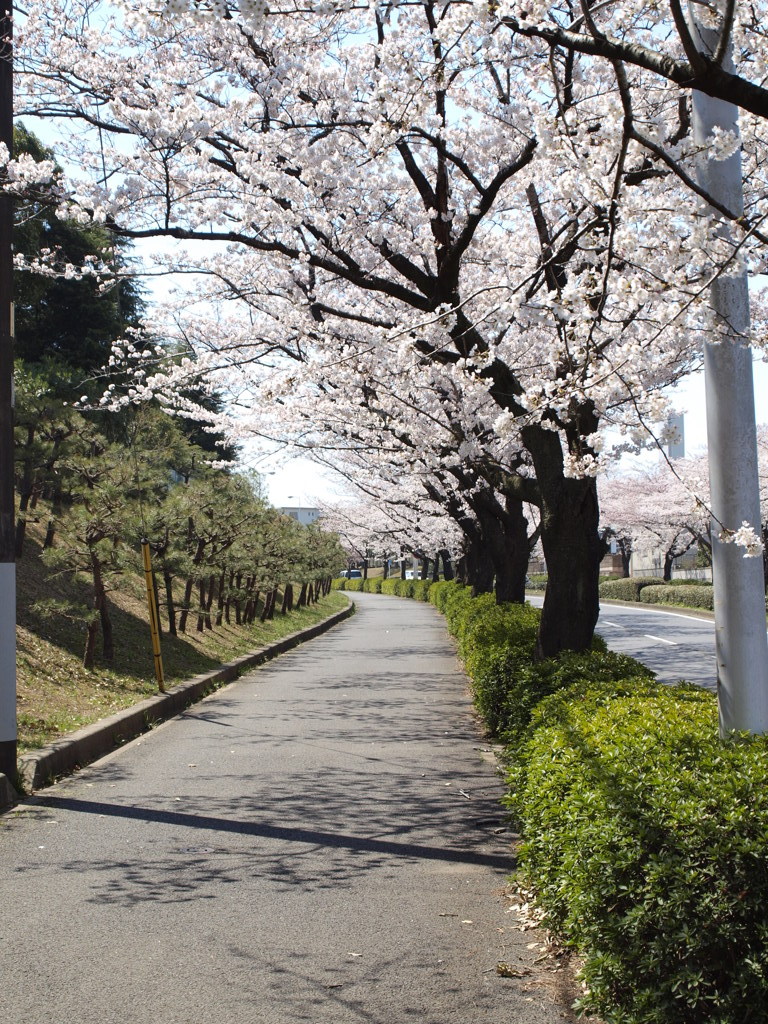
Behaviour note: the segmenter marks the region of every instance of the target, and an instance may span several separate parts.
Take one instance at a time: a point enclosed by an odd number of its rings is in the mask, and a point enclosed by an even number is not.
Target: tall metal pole
[[[13,202],[10,196],[0,193],[0,771],[13,780],[16,772],[17,744],[16,715],[16,594],[14,522],[15,516],[14,489],[13,375],[13,269],[12,248]],[[13,72],[12,7],[9,0],[1,0],[0,11],[0,139],[12,154],[13,138]]]
[[[752,359],[748,341],[750,317],[747,275],[745,271],[737,275],[721,274],[711,287],[710,302],[724,335],[719,343],[705,343],[704,359],[710,482],[713,517],[713,567],[720,732],[724,737],[735,730],[759,734],[768,732],[768,649],[763,568],[761,558],[745,558],[743,549],[719,539],[723,529],[738,530],[745,521],[760,535],[760,507]],[[708,193],[738,216],[744,212],[741,157],[738,151],[726,160],[714,160],[704,152],[697,167],[698,182]],[[693,127],[695,144],[704,147],[717,128],[738,133],[738,107],[693,91]],[[720,35],[696,22],[696,5],[690,4],[690,19],[702,52],[715,53]],[[721,238],[730,235],[726,221],[720,223]]]

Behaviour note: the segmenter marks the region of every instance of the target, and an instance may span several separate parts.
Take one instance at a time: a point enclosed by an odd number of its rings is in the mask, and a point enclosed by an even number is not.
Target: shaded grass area
[[[42,614],[38,606],[41,600],[68,600],[87,605],[90,592],[86,581],[54,573],[42,563],[40,540],[31,529],[22,560],[17,563],[17,708],[19,753],[34,749],[129,706],[157,692],[143,580],[138,575],[124,574],[118,590],[110,594],[116,656],[112,665],[106,666],[99,648],[95,670],[89,671],[81,666],[86,634],[83,623],[62,613]],[[189,633],[173,637],[164,631],[161,642],[166,684],[171,685],[218,667],[223,662],[305,628],[347,606],[345,597],[333,592],[315,605],[245,627],[226,624],[199,634],[195,629],[195,617],[190,616]],[[166,624],[161,608],[162,626]]]

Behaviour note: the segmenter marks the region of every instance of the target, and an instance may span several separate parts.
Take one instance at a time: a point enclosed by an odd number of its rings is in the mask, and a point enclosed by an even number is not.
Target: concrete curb
[[[323,633],[353,614],[356,606],[351,601],[349,607],[312,626],[222,665],[219,669],[199,675],[175,686],[165,693],[148,698],[116,714],[77,731],[50,745],[19,757],[18,775],[26,791],[30,793],[49,784],[56,778],[67,774],[101,757],[156,725],[178,714],[220,686],[234,680],[243,673]],[[0,775],[12,795],[7,804],[15,803],[18,799],[11,785]],[[0,809],[5,791],[0,785]]]

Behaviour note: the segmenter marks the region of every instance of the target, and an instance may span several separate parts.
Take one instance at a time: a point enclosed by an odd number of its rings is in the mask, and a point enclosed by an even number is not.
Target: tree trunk
[[[293,589],[292,584],[288,583],[285,586],[281,612],[284,615],[293,610]]]
[[[601,558],[601,546],[598,531],[599,512],[595,478],[564,479],[556,486],[542,488],[542,542],[548,574],[548,580],[536,651],[537,659],[552,657],[565,650],[584,651],[591,646],[599,611],[599,569]]]
[[[455,577],[449,550],[447,549],[443,549],[439,552],[443,565],[443,579],[451,582]]]
[[[467,583],[471,588],[473,597],[494,591],[494,566],[489,549],[479,536],[476,542],[468,542],[465,555],[466,563]]]
[[[25,515],[28,503],[28,496],[22,495],[20,500],[19,511],[16,524],[15,545],[15,559],[20,560],[23,556],[23,552],[27,521]]]
[[[243,623],[248,625],[254,622],[256,617],[259,597],[259,592],[256,588],[256,581],[255,577],[249,577],[246,586],[246,603],[243,615]]]
[[[485,543],[477,517],[464,514],[457,521],[464,538],[460,582],[464,583],[471,588],[473,597],[485,593],[493,592],[494,572],[494,567],[488,547]]]
[[[155,604],[155,608],[157,609],[157,624],[158,636],[162,636],[163,631],[160,614],[160,607],[159,590],[156,572],[153,567],[151,575],[152,586]]]
[[[186,582],[182,601],[182,605],[179,620],[179,630],[182,634],[186,632],[187,621],[191,605],[192,595],[195,581],[193,577],[189,577]]]
[[[15,546],[15,557],[18,559],[22,558],[26,527],[26,514],[34,487],[35,474],[31,453],[22,459],[23,471],[19,489],[20,498],[19,515],[17,520]],[[34,443],[35,433],[35,425],[29,425],[27,429],[27,442],[25,448],[28,452]]]
[[[492,495],[486,495],[486,499],[477,511],[483,546],[492,563],[495,577],[495,590],[497,603],[511,602],[525,603],[525,581],[529,558],[528,523],[524,515],[522,502],[518,500],[508,500],[504,509]],[[492,502],[495,508],[487,507]]]
[[[166,598],[166,604],[168,616],[168,627],[169,633],[173,636],[177,636],[176,619],[176,612],[173,595],[173,577],[169,571],[164,570],[163,575]]]
[[[467,577],[468,573],[467,568],[467,564],[466,551],[462,551],[458,560],[457,563],[455,578],[456,582],[461,585],[465,585],[467,581]]]
[[[95,662],[95,654],[96,642],[99,626],[98,622],[94,617],[93,621],[89,622],[87,628],[86,642],[83,659],[83,667],[87,670],[92,670]]]
[[[440,553],[438,550],[432,563],[432,582],[435,583],[439,582],[440,578]]]
[[[103,580],[101,565],[96,553],[92,550],[90,554],[92,576],[94,595],[94,609],[98,610],[102,636],[104,660],[110,665],[114,660],[114,650],[113,629],[109,611],[107,596]]]
[[[209,577],[208,586],[208,591],[205,606],[204,624],[207,629],[213,629],[211,613],[214,597],[216,593],[217,582],[217,578],[213,575]]]
[[[621,557],[622,571],[623,578],[629,578],[630,574],[632,551],[632,546],[631,541],[623,539],[617,541],[617,548]]]
[[[63,495],[61,483],[57,482],[51,494],[51,516],[48,523],[45,540],[43,546],[46,550],[53,547],[55,538],[56,528],[56,524],[61,511]]]
[[[559,434],[535,425],[522,429],[522,440],[533,460],[540,499],[541,537],[548,574],[548,581],[536,650],[536,659],[551,657],[565,650],[582,651],[590,649],[599,612],[599,571],[603,548],[599,533],[599,509],[596,481],[593,477],[573,478],[565,476],[563,451]],[[578,422],[578,437],[584,437],[598,430],[599,418],[588,403],[572,412],[573,419]]]
[[[305,581],[301,587],[300,593],[299,597],[297,601],[297,609],[306,606],[307,602],[307,595],[308,585]]]
[[[261,622],[274,619],[274,613],[277,596],[277,588],[275,587],[266,593],[264,608],[261,615]]]
[[[52,548],[55,540],[56,522],[54,518],[50,518],[48,522],[46,533],[43,546],[44,550]]]
[[[231,614],[232,594],[234,590],[235,582],[235,574],[232,570],[229,575],[226,599],[224,603],[224,616],[227,624],[231,624]],[[217,625],[222,624],[218,620]]]
[[[202,577],[198,583],[198,608],[196,628],[196,632],[203,632],[205,627],[205,616],[206,586],[205,581]]]

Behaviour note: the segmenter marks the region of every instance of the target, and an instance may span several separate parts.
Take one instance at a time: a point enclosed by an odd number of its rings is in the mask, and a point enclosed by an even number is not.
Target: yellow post
[[[149,544],[145,538],[141,541],[147,593],[150,626],[156,678],[160,692],[165,693],[163,666],[160,646],[159,623],[158,612],[153,584],[150,550]]]

